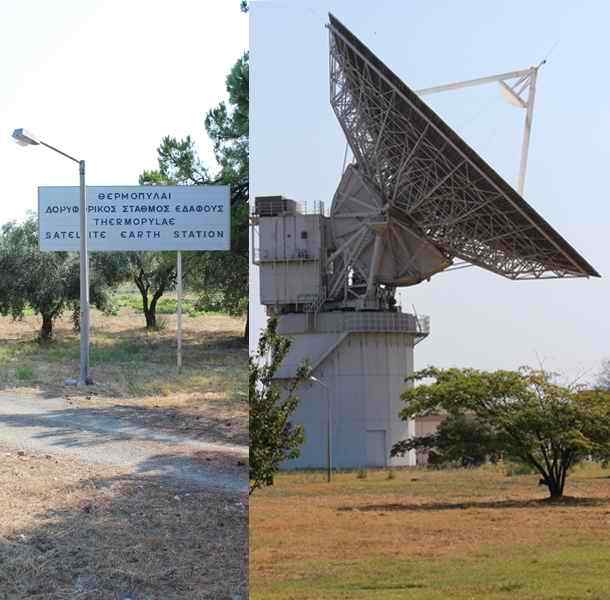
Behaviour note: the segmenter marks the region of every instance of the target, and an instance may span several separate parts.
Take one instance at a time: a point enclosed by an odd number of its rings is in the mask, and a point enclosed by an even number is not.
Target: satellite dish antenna
[[[527,158],[537,67],[414,92],[333,16],[329,14],[330,102],[351,149],[352,163],[345,165],[328,215],[321,209],[307,214],[293,201],[280,196],[257,197],[252,222],[254,230],[252,256],[259,267],[261,299],[269,314],[277,316],[279,332],[292,338],[292,345],[275,377],[281,381],[293,380],[303,359],[307,359],[320,386],[308,386],[298,391],[301,399],[293,420],[305,426],[306,440],[299,458],[289,463],[289,467],[347,467],[417,464],[417,456],[390,457],[390,448],[400,439],[423,432],[418,422],[403,423],[398,417],[405,378],[413,369],[414,346],[429,334],[429,319],[423,315],[403,313],[395,301],[396,288],[415,285],[461,261],[458,268],[473,264],[513,280],[599,276],[594,268],[420,98],[422,94],[497,81],[510,101],[527,110],[523,157]]]
[[[370,205],[381,205],[391,223],[401,222],[423,243],[418,246],[424,253],[396,256],[395,245],[378,246],[381,255],[369,252],[363,256],[371,259],[368,276],[383,284],[385,271],[375,272],[377,267],[402,259],[404,268],[430,265],[427,276],[442,270],[439,254],[445,257],[445,267],[454,259],[460,259],[512,279],[532,279],[599,276],[590,264],[579,254],[510,186],[432,110],[420,99],[421,95],[498,81],[515,101],[524,102],[521,93],[529,86],[520,188],[524,177],[537,71],[539,67],[426,89],[414,92],[333,16],[329,14],[331,104],[355,158],[356,168],[346,170],[333,201],[331,216],[347,191],[358,187],[358,177],[367,183]],[[340,249],[344,256],[364,255],[360,244],[372,243],[362,235]],[[407,285],[419,282],[416,275],[409,281],[395,280],[396,284]],[[336,235],[339,227],[333,224],[335,244],[347,236]],[[517,78],[517,86],[511,87],[504,82]],[[418,268],[419,274],[425,277],[427,268]],[[358,207],[366,204],[361,192]]]

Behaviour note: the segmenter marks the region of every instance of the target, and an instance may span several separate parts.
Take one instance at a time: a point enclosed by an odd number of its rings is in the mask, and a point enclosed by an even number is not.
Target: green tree
[[[194,252],[185,257],[185,277],[190,287],[201,294],[202,299],[216,291],[222,295],[224,309],[235,314],[243,314],[247,308],[248,294],[248,219],[249,173],[248,139],[249,127],[248,115],[249,107],[249,66],[248,55],[246,52],[233,66],[226,80],[228,102],[221,102],[206,114],[204,125],[213,144],[215,157],[219,167],[218,172],[211,174],[200,160],[194,142],[190,136],[180,140],[170,136],[164,137],[158,149],[158,169],[141,173],[140,183],[144,185],[193,185],[214,184],[229,185],[231,190],[231,252]]]
[[[248,242],[249,158],[249,58],[246,52],[235,64],[226,79],[226,86],[228,94],[228,103],[222,102],[207,114],[205,121],[205,127],[214,145],[215,157],[221,168],[214,182],[231,186],[232,245],[230,253],[204,253],[200,262],[193,265],[193,282],[196,288],[204,290],[208,288],[217,289],[222,292],[227,309],[234,313],[242,313],[247,309],[249,288],[248,283],[249,248]],[[247,338],[247,325],[245,334]]]
[[[250,444],[250,494],[260,487],[273,485],[275,474],[284,460],[298,458],[304,438],[303,426],[294,426],[288,421],[298,405],[297,388],[308,380],[311,371],[307,364],[303,364],[298,368],[294,378],[283,385],[274,380],[275,375],[290,347],[290,340],[277,333],[277,318],[272,318],[260,338],[256,355],[249,358],[249,422]]]
[[[610,359],[605,359],[602,363],[601,369],[597,377],[597,385],[601,388],[610,391]]]
[[[451,414],[446,416],[440,424],[435,432],[424,436],[420,436],[401,442],[395,446],[396,450],[424,450],[428,452],[428,464],[432,466],[444,467],[449,466],[472,467],[482,465],[488,461],[495,462],[501,457],[501,450],[498,446],[498,441],[492,429],[484,422],[474,416],[461,414]]]
[[[4,225],[0,231],[0,314],[21,318],[29,306],[42,320],[39,338],[45,342],[53,338],[53,326],[55,321],[68,307],[78,311],[80,292],[79,254],[70,252],[40,252],[38,244],[37,218],[31,214],[22,224],[10,223]],[[109,307],[109,290],[121,277],[122,268],[116,258],[111,258],[95,253],[91,258],[90,267],[90,302],[102,310]]]
[[[146,323],[146,328],[150,330],[157,328],[157,316],[156,311],[158,302],[165,292],[170,291],[176,287],[176,252],[131,252],[126,254],[128,271],[131,278],[140,292],[142,300],[142,307]]]
[[[124,279],[133,281],[141,294],[142,304],[147,329],[157,328],[157,318],[156,311],[158,302],[165,293],[175,289],[177,281],[176,252],[163,252],[147,251],[145,252],[125,252],[120,254],[125,257],[127,268]],[[157,150],[159,168],[155,170],[145,170],[139,177],[139,185],[201,185],[209,182],[210,178],[207,170],[198,157],[194,142],[189,135],[181,140],[166,135]],[[188,280],[190,265],[196,253],[188,252],[183,254],[183,269]]]
[[[194,142],[189,135],[181,140],[171,136],[165,136],[157,150],[159,168],[155,170],[146,170],[139,176],[140,185],[202,185],[210,182],[210,177],[207,169],[200,161]]]
[[[591,456],[608,456],[610,452],[610,394],[599,390],[585,391],[553,382],[551,375],[543,371],[531,370],[486,372],[470,369],[438,369],[433,367],[415,373],[409,380],[420,381],[432,379],[432,383],[422,384],[408,390],[402,395],[406,405],[400,414],[404,420],[431,414],[445,414],[453,425],[466,418],[472,421],[483,436],[475,443],[479,453],[484,445],[491,456],[501,454],[505,459],[529,465],[540,474],[542,484],[547,485],[551,499],[562,497],[569,470],[577,463]],[[454,458],[466,455],[465,449],[474,443],[469,437],[474,431],[467,427],[450,427],[451,435],[442,435],[443,451]],[[392,448],[392,455],[400,455],[412,448],[433,449],[438,440],[433,434],[421,440],[411,439],[399,442]]]

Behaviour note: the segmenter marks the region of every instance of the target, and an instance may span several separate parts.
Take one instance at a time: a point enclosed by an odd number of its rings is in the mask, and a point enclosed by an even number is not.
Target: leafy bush
[[[528,475],[534,474],[536,472],[534,468],[530,465],[521,463],[508,463],[506,466],[506,476],[511,477],[511,476]]]
[[[300,451],[300,447],[304,441],[304,430],[302,426],[293,426],[289,419],[296,409],[299,401],[296,391],[299,386],[306,382],[310,375],[310,370],[306,362],[299,367],[293,379],[282,385],[274,378],[290,347],[291,341],[277,333],[277,318],[272,318],[260,338],[256,355],[249,358],[249,405],[250,417],[249,422],[250,444],[250,494],[260,487],[273,485],[275,474],[284,460],[298,458]]]
[[[358,470],[356,475],[357,479],[365,479],[368,477],[368,473],[367,469],[363,468],[358,469]]]
[[[33,368],[29,366],[25,366],[23,367],[17,367],[15,371],[16,377],[19,381],[31,381],[34,375]]]

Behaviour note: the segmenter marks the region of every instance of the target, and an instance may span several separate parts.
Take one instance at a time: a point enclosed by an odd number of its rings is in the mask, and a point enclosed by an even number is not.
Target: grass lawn
[[[164,481],[131,475],[117,468],[83,464],[75,460],[22,452],[0,447],[0,489],[11,493],[0,493],[0,598],[10,600],[92,599],[177,600],[191,599],[227,600],[247,598],[247,498],[215,492],[174,489]]]
[[[65,386],[64,380],[79,376],[79,339],[67,315],[55,323],[55,341],[47,345],[40,345],[35,341],[40,325],[40,319],[31,315],[18,322],[8,317],[0,317],[0,392],[68,398],[75,406],[96,407],[120,410],[143,425],[168,430],[178,430],[210,440],[247,444],[247,348],[242,339],[244,320],[216,313],[209,314],[193,313],[183,318],[183,370],[179,375],[176,371],[175,315],[161,313],[157,318],[166,325],[160,331],[147,332],[135,296],[131,298],[122,294],[116,314],[109,316],[93,311],[92,324],[91,371],[96,385],[83,389]]]
[[[281,473],[273,487],[257,492],[250,500],[250,576],[251,598],[280,600],[331,599],[504,600],[607,600],[610,596],[610,473],[593,464],[577,468],[568,480],[564,502],[549,503],[536,475],[508,475],[501,467],[448,471],[397,469],[391,479],[386,471],[368,471],[367,477],[360,480],[355,472],[338,474],[330,485],[325,482],[323,473]]]

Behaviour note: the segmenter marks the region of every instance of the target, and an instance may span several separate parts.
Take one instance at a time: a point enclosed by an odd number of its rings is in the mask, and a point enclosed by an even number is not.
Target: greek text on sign
[[[87,200],[89,251],[200,250],[230,250],[230,192],[228,186],[205,185],[201,186],[87,186]],[[39,243],[41,251],[78,251],[80,247],[79,187],[38,187]]]

